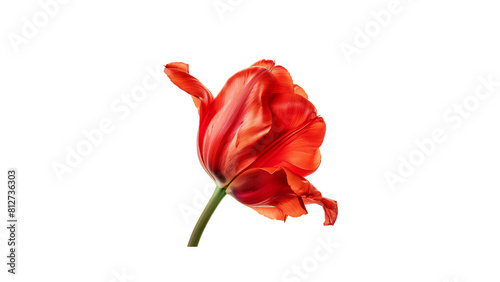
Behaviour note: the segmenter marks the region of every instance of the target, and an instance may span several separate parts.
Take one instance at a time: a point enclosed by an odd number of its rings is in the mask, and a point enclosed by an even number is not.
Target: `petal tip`
[[[338,210],[337,201],[328,199],[329,198],[323,198],[320,203],[323,203],[323,207],[325,214],[325,219],[324,226],[331,225],[332,227],[335,223],[337,219],[338,214]]]
[[[167,69],[177,69],[183,71],[187,73],[189,73],[189,65],[185,63],[181,62],[173,62],[166,65],[165,66],[165,71],[166,73]]]
[[[264,67],[265,68],[269,70],[272,70],[274,68],[275,64],[275,60],[269,60],[263,59],[251,65],[252,66]]]

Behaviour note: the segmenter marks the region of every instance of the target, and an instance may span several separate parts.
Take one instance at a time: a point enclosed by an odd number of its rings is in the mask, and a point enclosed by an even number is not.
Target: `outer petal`
[[[282,168],[271,172],[265,169],[251,169],[246,171],[235,179],[229,186],[226,192],[242,203],[253,208],[260,213],[270,218],[274,219],[285,220],[287,216],[297,217],[307,213],[302,198],[298,196],[290,187],[287,182],[287,177],[286,173]]]
[[[308,95],[306,93],[303,88],[296,84],[294,84],[294,93],[303,97],[307,99],[308,99]]]
[[[321,158],[319,148],[323,141],[326,129],[323,118],[317,116],[315,107],[306,99],[299,95],[280,94],[276,94],[271,97],[269,104],[273,117],[273,122],[272,127],[268,134],[262,139],[267,140],[273,140],[269,143],[264,141],[256,144],[257,148],[260,149],[259,156],[251,166],[252,168],[263,167],[284,167],[301,176],[307,176],[316,170],[320,164]],[[258,144],[265,144],[261,146]]]
[[[285,222],[287,217],[287,215],[279,208],[273,206],[267,207],[260,207],[248,206],[251,208],[258,212],[258,213],[267,217],[271,219],[280,220]]]
[[[323,197],[321,193],[306,179],[300,176],[295,174],[289,170],[285,169],[287,177],[287,181],[289,185],[296,195],[300,196],[303,200],[305,204],[317,204],[322,206],[324,210],[325,214],[325,220],[324,225],[334,225],[337,218],[338,212],[337,202]]]
[[[269,95],[274,87],[275,81],[266,68],[258,67],[251,67],[237,73],[231,77],[211,105],[209,114],[205,122],[200,128],[200,142],[202,149],[202,155],[210,174],[214,176],[219,187],[224,187],[253,162],[257,157],[254,147],[255,143],[269,132],[272,124],[272,116],[268,104]]]
[[[188,64],[178,62],[166,64],[164,71],[174,84],[192,96],[194,102],[199,112],[201,118],[206,114],[208,107],[213,100],[213,96],[211,93],[200,81],[189,74]]]
[[[200,128],[198,134],[197,149],[200,162],[203,167],[212,178],[213,177],[208,170],[203,159],[200,143],[200,131],[202,131],[202,124],[204,124],[208,114],[209,108],[213,100],[213,96],[211,93],[200,81],[189,74],[189,69],[188,64],[177,62],[166,64],[164,71],[174,84],[186,92],[191,95],[200,116]]]

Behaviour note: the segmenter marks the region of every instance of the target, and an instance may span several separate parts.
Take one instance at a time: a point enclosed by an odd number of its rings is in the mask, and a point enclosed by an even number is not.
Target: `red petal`
[[[296,84],[294,84],[294,93],[303,97],[307,99],[308,99],[308,95],[306,93],[303,89],[303,88]]]
[[[255,209],[262,214],[273,219],[285,220],[287,216],[297,217],[307,213],[302,198],[297,196],[287,183],[287,176],[284,170],[280,169],[270,172],[265,169],[249,169],[239,176],[231,183],[227,189],[227,193],[231,195],[240,202]]]
[[[260,60],[252,65],[252,66],[256,66],[263,67],[269,70],[270,70],[275,66],[275,62],[272,60]]]
[[[248,206],[251,208],[258,212],[258,213],[267,217],[271,219],[280,220],[285,222],[287,217],[287,215],[285,215],[281,209],[274,207],[260,207]]]
[[[294,86],[293,81],[289,73],[284,67],[280,66],[275,66],[271,71],[272,74],[275,78],[277,82],[274,91],[273,89],[273,93],[280,93],[293,94],[294,92]]]
[[[200,128],[207,116],[209,108],[213,100],[213,97],[211,93],[200,81],[189,74],[189,68],[187,63],[175,62],[166,65],[164,71],[174,84],[186,92],[191,95],[200,116]],[[200,136],[198,133],[197,149],[200,162],[207,173],[213,178],[204,163],[200,145]]]
[[[262,66],[269,70],[276,81],[272,96],[270,97],[269,104],[272,114],[272,127],[268,134],[259,140],[254,146],[256,154],[260,156],[250,166],[254,168],[263,167],[285,167],[300,175],[305,176],[309,175],[317,169],[320,163],[321,159],[319,148],[323,141],[326,129],[323,119],[317,116],[316,109],[312,103],[307,100],[307,95],[301,87],[293,83],[292,79],[288,71],[283,66],[274,66],[274,62],[262,60],[253,65]]]
[[[166,65],[164,71],[174,84],[192,96],[194,102],[197,108],[201,118],[205,115],[211,102],[213,101],[213,97],[211,93],[200,81],[189,74],[188,64],[183,63],[179,62],[175,62]]]
[[[215,178],[219,187],[224,187],[258,157],[254,146],[256,142],[268,133],[272,124],[272,116],[268,106],[268,98],[274,86],[274,80],[267,69],[260,67],[251,67],[237,73],[231,77],[211,105],[209,115],[206,121],[200,128],[200,142],[206,167]]]
[[[316,170],[320,164],[321,158],[319,148],[323,141],[326,129],[325,123],[321,117],[317,117],[315,107],[306,99],[299,95],[277,94],[272,96],[269,104],[273,117],[273,124],[271,129],[265,138],[273,141],[259,152],[259,158],[250,166],[255,168],[260,167],[284,167],[301,176],[307,176]]]
[[[324,210],[325,214],[325,220],[324,225],[334,225],[337,218],[338,211],[337,202],[323,197],[321,193],[306,179],[300,176],[295,174],[289,170],[285,169],[287,177],[287,181],[294,193],[301,197],[305,204],[317,204],[322,206]]]
[[[253,64],[252,66],[258,66],[263,67],[271,71],[277,82],[273,93],[290,93],[288,94],[294,93],[302,96],[307,99],[308,97],[304,90],[299,86],[293,83],[292,77],[288,71],[284,67],[279,65],[275,67],[275,62],[270,60],[262,60]]]

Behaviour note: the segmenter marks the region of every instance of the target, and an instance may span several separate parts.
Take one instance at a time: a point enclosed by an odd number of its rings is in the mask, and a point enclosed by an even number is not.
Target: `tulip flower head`
[[[165,72],[174,84],[191,95],[199,114],[199,129],[197,139],[198,156],[203,168],[217,185],[215,192],[201,216],[187,246],[197,246],[202,232],[214,210],[225,195],[229,194],[241,203],[269,218],[285,221],[288,216],[298,217],[307,213],[306,204],[317,204],[323,207],[325,215],[324,225],[333,225],[337,217],[337,202],[324,197],[305,177],[316,171],[321,161],[320,148],[324,138],[326,127],[323,118],[317,115],[316,109],[303,89],[294,83],[288,71],[270,60],[261,60],[231,77],[216,97],[197,79],[190,74],[187,64],[177,62],[166,65]]]

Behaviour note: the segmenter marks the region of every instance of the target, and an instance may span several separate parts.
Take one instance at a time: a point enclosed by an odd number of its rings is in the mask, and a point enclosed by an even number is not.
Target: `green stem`
[[[201,215],[191,235],[188,245],[188,247],[197,247],[202,234],[205,228],[213,213],[219,204],[226,194],[226,189],[221,188],[217,186],[214,192],[207,205]]]

